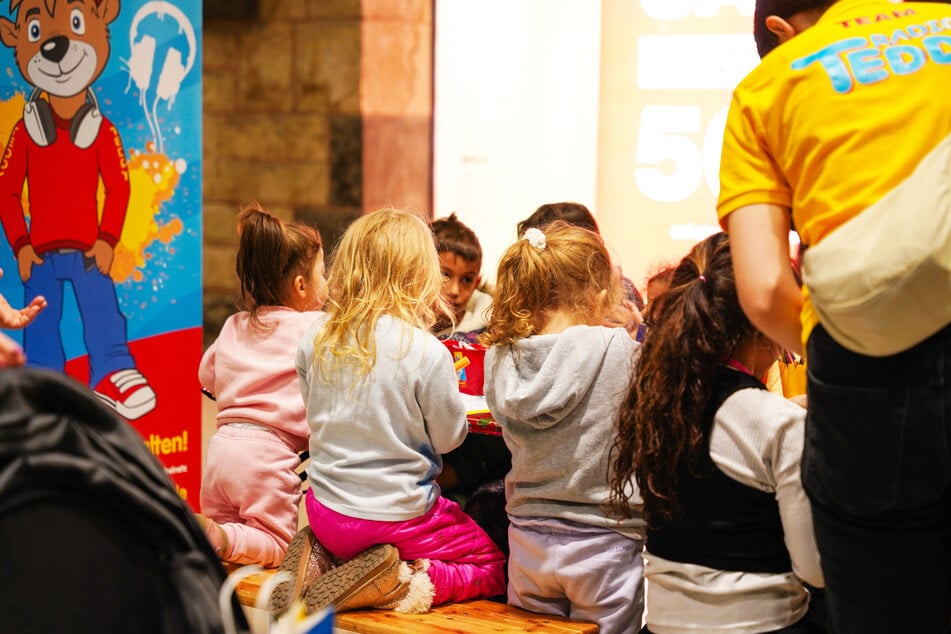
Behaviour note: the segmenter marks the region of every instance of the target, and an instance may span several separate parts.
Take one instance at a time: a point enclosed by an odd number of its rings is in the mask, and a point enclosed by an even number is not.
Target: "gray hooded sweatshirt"
[[[644,521],[639,517],[620,520],[606,514],[602,507],[609,497],[610,452],[615,436],[617,415],[632,376],[634,360],[639,347],[624,329],[581,325],[570,327],[558,334],[532,336],[519,341],[516,346],[496,346],[489,349],[485,359],[485,395],[490,412],[503,429],[503,437],[512,454],[512,468],[505,480],[507,512],[513,519],[549,518],[613,530],[635,539],[644,539]],[[633,482],[629,486],[635,504],[641,503],[638,491]]]

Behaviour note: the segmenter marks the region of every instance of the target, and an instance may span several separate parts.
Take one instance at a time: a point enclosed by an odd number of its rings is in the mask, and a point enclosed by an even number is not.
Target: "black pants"
[[[843,633],[909,632],[928,634],[947,632],[951,613],[951,386],[951,326],[911,349],[890,357],[866,357],[842,348],[820,325],[811,335],[807,348],[808,372],[808,409],[802,470],[803,485],[810,499],[826,587],[830,632]]]

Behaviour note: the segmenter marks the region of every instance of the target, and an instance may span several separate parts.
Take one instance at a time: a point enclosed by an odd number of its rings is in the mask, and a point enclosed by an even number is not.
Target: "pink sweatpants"
[[[455,601],[489,597],[505,594],[505,556],[483,530],[453,501],[440,497],[429,511],[419,518],[396,522],[377,521],[355,518],[337,513],[318,502],[310,489],[306,495],[306,509],[311,528],[322,545],[338,558],[349,559],[377,544],[391,544],[398,548],[402,560],[430,559],[429,575],[435,588],[434,605]]]
[[[202,513],[217,522],[228,537],[228,551],[221,553],[222,558],[234,563],[245,564],[255,563],[267,567],[279,565],[298,527],[301,481],[295,470],[301,463],[294,447],[276,434],[264,429],[249,429],[230,424],[219,428],[209,441],[202,477],[200,500]],[[217,532],[208,535],[215,547]]]

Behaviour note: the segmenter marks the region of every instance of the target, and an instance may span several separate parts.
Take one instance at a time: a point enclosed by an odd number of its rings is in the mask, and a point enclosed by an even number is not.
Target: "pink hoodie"
[[[234,422],[250,422],[268,427],[293,444],[300,453],[308,448],[309,429],[295,364],[298,343],[306,330],[321,312],[299,312],[289,307],[266,307],[258,313],[262,327],[252,328],[249,312],[240,312],[228,318],[217,339],[204,353],[198,373],[200,384],[215,395],[218,409],[217,427]]]

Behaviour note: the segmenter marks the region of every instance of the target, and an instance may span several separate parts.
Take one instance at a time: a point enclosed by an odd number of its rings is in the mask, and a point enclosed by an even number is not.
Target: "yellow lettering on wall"
[[[189,445],[188,430],[183,430],[181,434],[170,436],[162,436],[155,434],[151,434],[145,439],[145,443],[151,452],[157,456],[185,453],[189,452]]]

